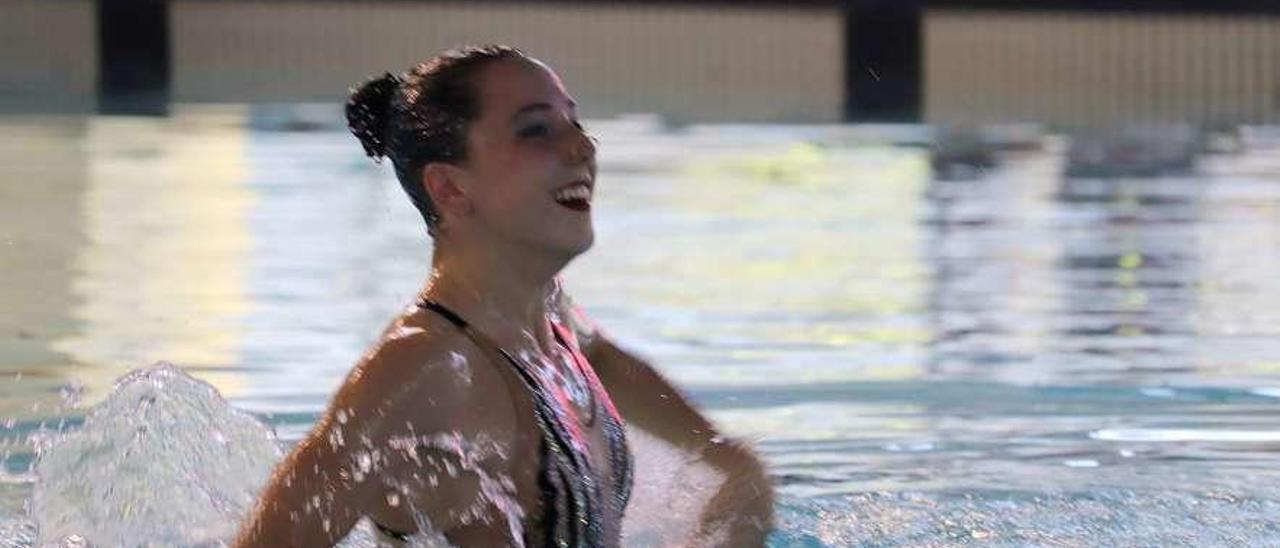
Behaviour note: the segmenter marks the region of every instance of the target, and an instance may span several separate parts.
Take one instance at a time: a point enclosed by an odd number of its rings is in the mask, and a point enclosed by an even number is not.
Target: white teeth
[[[584,184],[578,184],[560,190],[555,193],[554,199],[559,202],[564,202],[572,200],[584,200],[589,201],[592,195],[592,191],[590,187]]]

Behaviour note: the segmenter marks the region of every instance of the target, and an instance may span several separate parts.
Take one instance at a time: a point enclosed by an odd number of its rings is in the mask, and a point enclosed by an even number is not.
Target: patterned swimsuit
[[[510,370],[530,392],[535,410],[535,419],[542,435],[542,462],[539,476],[543,515],[536,520],[543,535],[534,536],[527,531],[523,540],[526,547],[601,547],[618,543],[623,512],[629,499],[633,478],[633,463],[621,417],[585,358],[570,341],[574,338],[569,330],[553,321],[551,326],[558,343],[572,355],[574,366],[588,383],[596,408],[593,413],[604,416],[603,430],[608,446],[614,497],[606,497],[598,482],[602,480],[592,469],[589,457],[589,444],[575,418],[568,411],[568,402],[564,395],[547,387],[530,364],[515,357],[478,332],[457,314],[435,301],[422,300],[419,306],[436,312],[461,330],[478,346],[498,353],[511,365]],[[408,535],[374,523],[382,533],[399,540],[408,540]]]

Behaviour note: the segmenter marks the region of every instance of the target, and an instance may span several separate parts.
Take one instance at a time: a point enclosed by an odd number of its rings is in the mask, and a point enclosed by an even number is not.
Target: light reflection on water
[[[666,132],[638,118],[591,123],[602,141],[596,210],[597,246],[566,272],[570,290],[616,338],[649,357],[690,391],[730,433],[757,439],[784,493],[783,522],[793,536],[893,544],[947,543],[947,531],[867,528],[865,519],[884,519],[895,507],[920,519],[989,515],[1007,499],[988,490],[1042,493],[1053,502],[1025,515],[1030,520],[1092,511],[1067,492],[1082,491],[1160,511],[1142,492],[1228,493],[1275,506],[1280,375],[1280,165],[1258,160],[1280,155],[1280,148],[1207,158],[1198,176],[1154,179],[1062,179],[1062,143],[1001,154],[998,166],[972,181],[933,181],[926,150],[848,138],[852,128],[717,126]],[[60,408],[60,389],[77,385],[94,402],[123,371],[163,359],[183,365],[244,408],[268,415],[285,440],[298,440],[356,358],[396,310],[409,302],[426,272],[430,244],[387,167],[371,165],[341,129],[301,132],[263,129],[264,111],[240,107],[175,108],[170,119],[11,119],[2,123],[0,237],[5,278],[0,285],[0,368],[22,378],[0,384],[0,409],[21,421],[5,431],[12,472],[31,460],[18,433],[75,412]],[[15,513],[30,486],[20,480],[0,487]],[[1165,516],[1164,527],[1192,527],[1190,514]],[[1123,526],[1088,524],[1123,539]],[[1222,511],[1249,515],[1250,507],[1225,505]]]

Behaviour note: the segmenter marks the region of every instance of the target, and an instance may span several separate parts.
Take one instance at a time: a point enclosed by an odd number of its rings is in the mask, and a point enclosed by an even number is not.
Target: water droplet
[[[398,507],[400,503],[400,497],[398,493],[393,492],[387,494],[386,498],[388,506],[394,507]]]
[[[450,352],[450,357],[449,365],[452,370],[459,375],[464,384],[470,384],[472,379],[471,374],[466,357],[460,353],[456,352]]]
[[[361,473],[369,473],[372,469],[373,460],[371,455],[367,452],[362,452],[358,455],[357,459]]]
[[[328,438],[329,443],[335,448],[345,446],[345,440],[341,430],[336,428],[330,431]]]

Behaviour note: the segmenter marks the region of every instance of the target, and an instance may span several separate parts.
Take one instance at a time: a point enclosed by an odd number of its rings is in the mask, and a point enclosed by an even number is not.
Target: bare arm
[[[584,351],[609,393],[610,397],[628,422],[688,452],[698,454],[728,478],[706,507],[701,517],[697,541],[708,541],[718,529],[728,530],[729,538],[716,540],[725,546],[763,546],[765,537],[773,527],[774,491],[763,464],[747,444],[723,437],[681,392],[644,360],[622,349],[597,329],[581,310],[574,307],[566,294],[561,292],[556,296],[557,308],[563,320],[575,329]]]
[[[725,546],[763,546],[765,537],[773,527],[773,488],[763,464],[747,444],[721,436],[710,422],[697,411],[689,401],[650,365],[622,349],[598,333],[586,353],[615,404],[628,422],[684,450],[698,455],[725,475],[727,479],[710,501],[701,516],[698,537],[709,539],[721,528],[728,531],[728,539],[718,541]]]
[[[235,543],[236,547],[331,546],[346,535],[360,517],[358,509],[368,494],[365,484],[353,481],[346,469],[341,449],[329,440],[334,422],[331,416],[325,416],[307,439],[299,443],[278,467],[261,495],[257,506],[243,527]]]
[[[367,515],[403,534],[416,534],[421,516],[458,546],[502,545],[508,532],[494,506],[482,494],[480,477],[511,477],[504,460],[487,456],[510,448],[514,440],[511,404],[504,398],[493,398],[494,373],[481,365],[462,373],[468,362],[485,360],[455,340],[423,337],[386,340],[354,370],[335,397],[328,413],[278,467],[236,541],[235,547],[331,546],[346,536],[360,518]],[[389,494],[394,494],[395,506],[385,503]],[[474,401],[489,401],[482,410]]]

